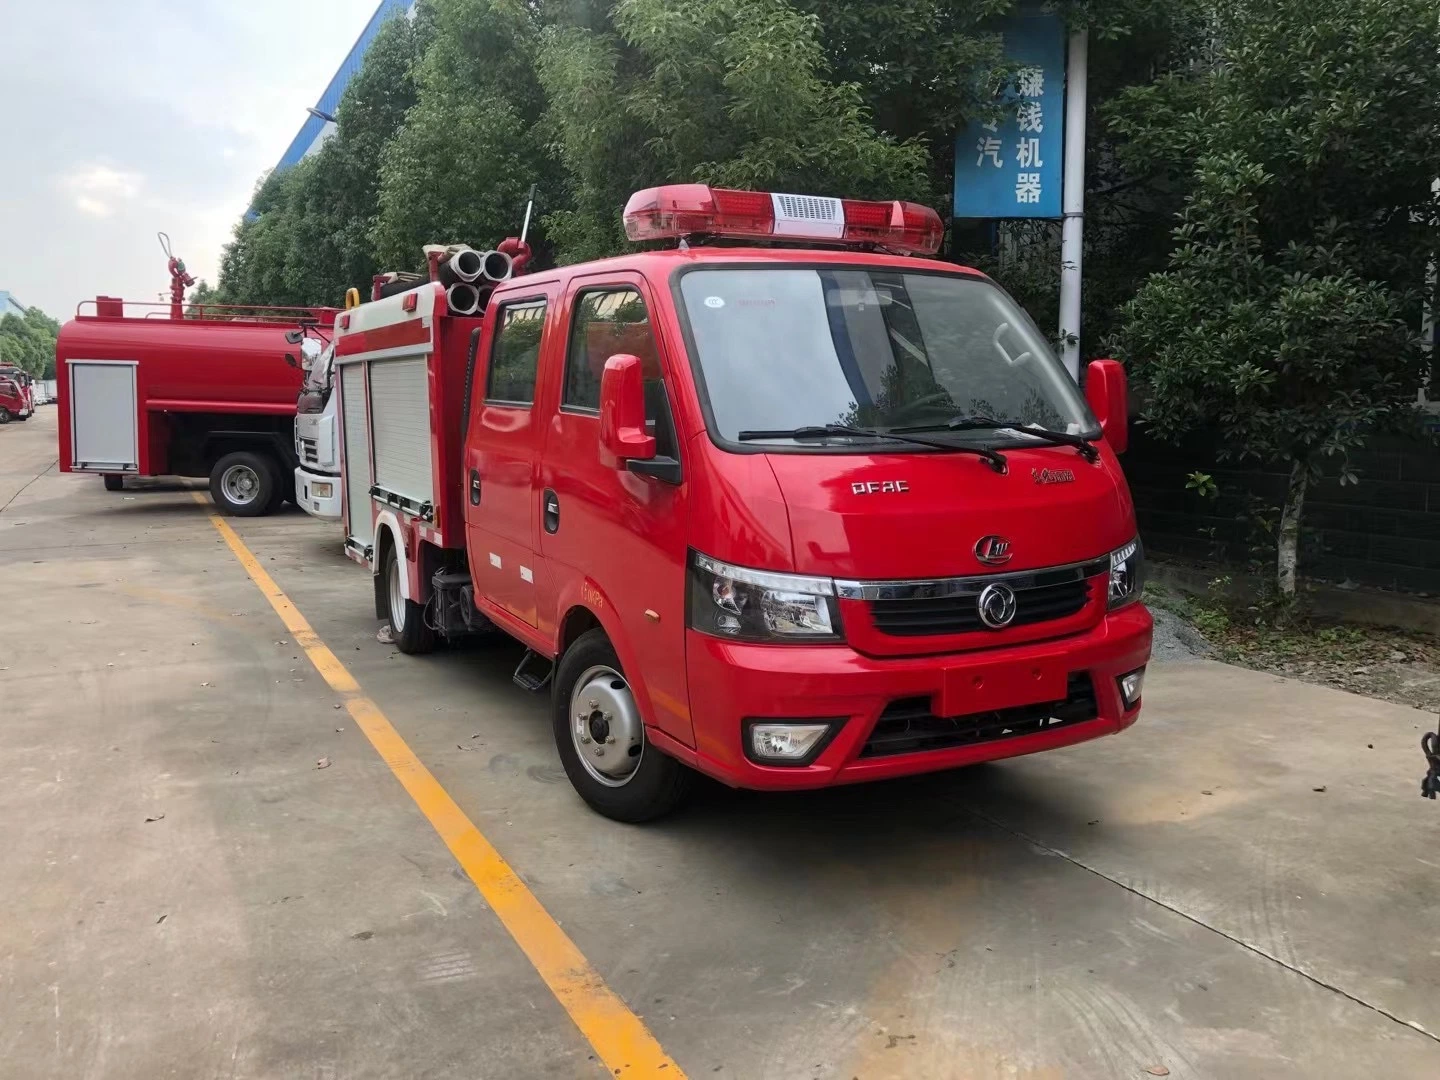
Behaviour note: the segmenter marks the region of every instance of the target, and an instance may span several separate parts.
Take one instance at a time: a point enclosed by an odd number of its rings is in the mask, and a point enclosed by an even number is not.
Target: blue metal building
[[[385,22],[398,15],[411,16],[417,0],[380,0],[379,4],[305,121],[275,166],[276,173],[285,170],[316,151],[335,130],[334,116],[349,81],[360,68],[367,50]]]

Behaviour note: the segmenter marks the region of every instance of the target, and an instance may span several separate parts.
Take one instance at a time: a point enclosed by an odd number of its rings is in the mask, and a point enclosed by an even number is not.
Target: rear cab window
[[[548,302],[542,298],[505,303],[499,310],[489,361],[484,401],[488,404],[530,407],[534,401],[541,342]]]

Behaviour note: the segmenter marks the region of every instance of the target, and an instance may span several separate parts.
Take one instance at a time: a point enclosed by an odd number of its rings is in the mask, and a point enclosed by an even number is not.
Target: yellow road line
[[[212,524],[326,682],[345,700],[346,709],[423,813],[612,1075],[628,1078],[655,1077],[683,1080],[684,1074],[636,1014],[608,986],[529,889],[407,745],[374,701],[364,695],[355,679],[322,640],[226,521],[211,511]],[[204,496],[192,492],[197,503],[206,504]]]

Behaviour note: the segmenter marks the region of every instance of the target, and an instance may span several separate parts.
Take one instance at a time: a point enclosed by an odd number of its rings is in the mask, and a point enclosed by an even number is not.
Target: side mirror
[[[616,354],[607,359],[602,376],[600,399],[600,442],[602,462],[621,469],[627,461],[654,459],[657,452],[656,439],[646,433],[644,385],[641,360],[632,354]]]
[[[1128,446],[1128,385],[1124,369],[1120,363],[1111,359],[1094,360],[1088,365],[1085,389],[1086,399],[1099,422],[1105,438],[1114,453],[1123,454]]]
[[[290,330],[285,333],[285,340],[292,345],[299,344],[304,336],[303,330]]]

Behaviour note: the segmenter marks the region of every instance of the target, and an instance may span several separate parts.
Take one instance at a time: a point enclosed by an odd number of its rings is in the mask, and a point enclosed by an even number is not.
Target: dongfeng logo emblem
[[[977,600],[977,608],[980,619],[989,628],[1000,629],[1010,624],[1016,615],[1016,596],[1009,586],[998,582],[987,585],[980,593]]]
[[[1030,473],[1035,484],[1045,484],[1068,483],[1073,482],[1075,478],[1073,470],[1065,469],[1033,468]]]
[[[974,546],[974,553],[979,561],[988,565],[1002,565],[1008,562],[1012,556],[1010,542],[1005,538],[995,535],[989,535],[981,538]]]

